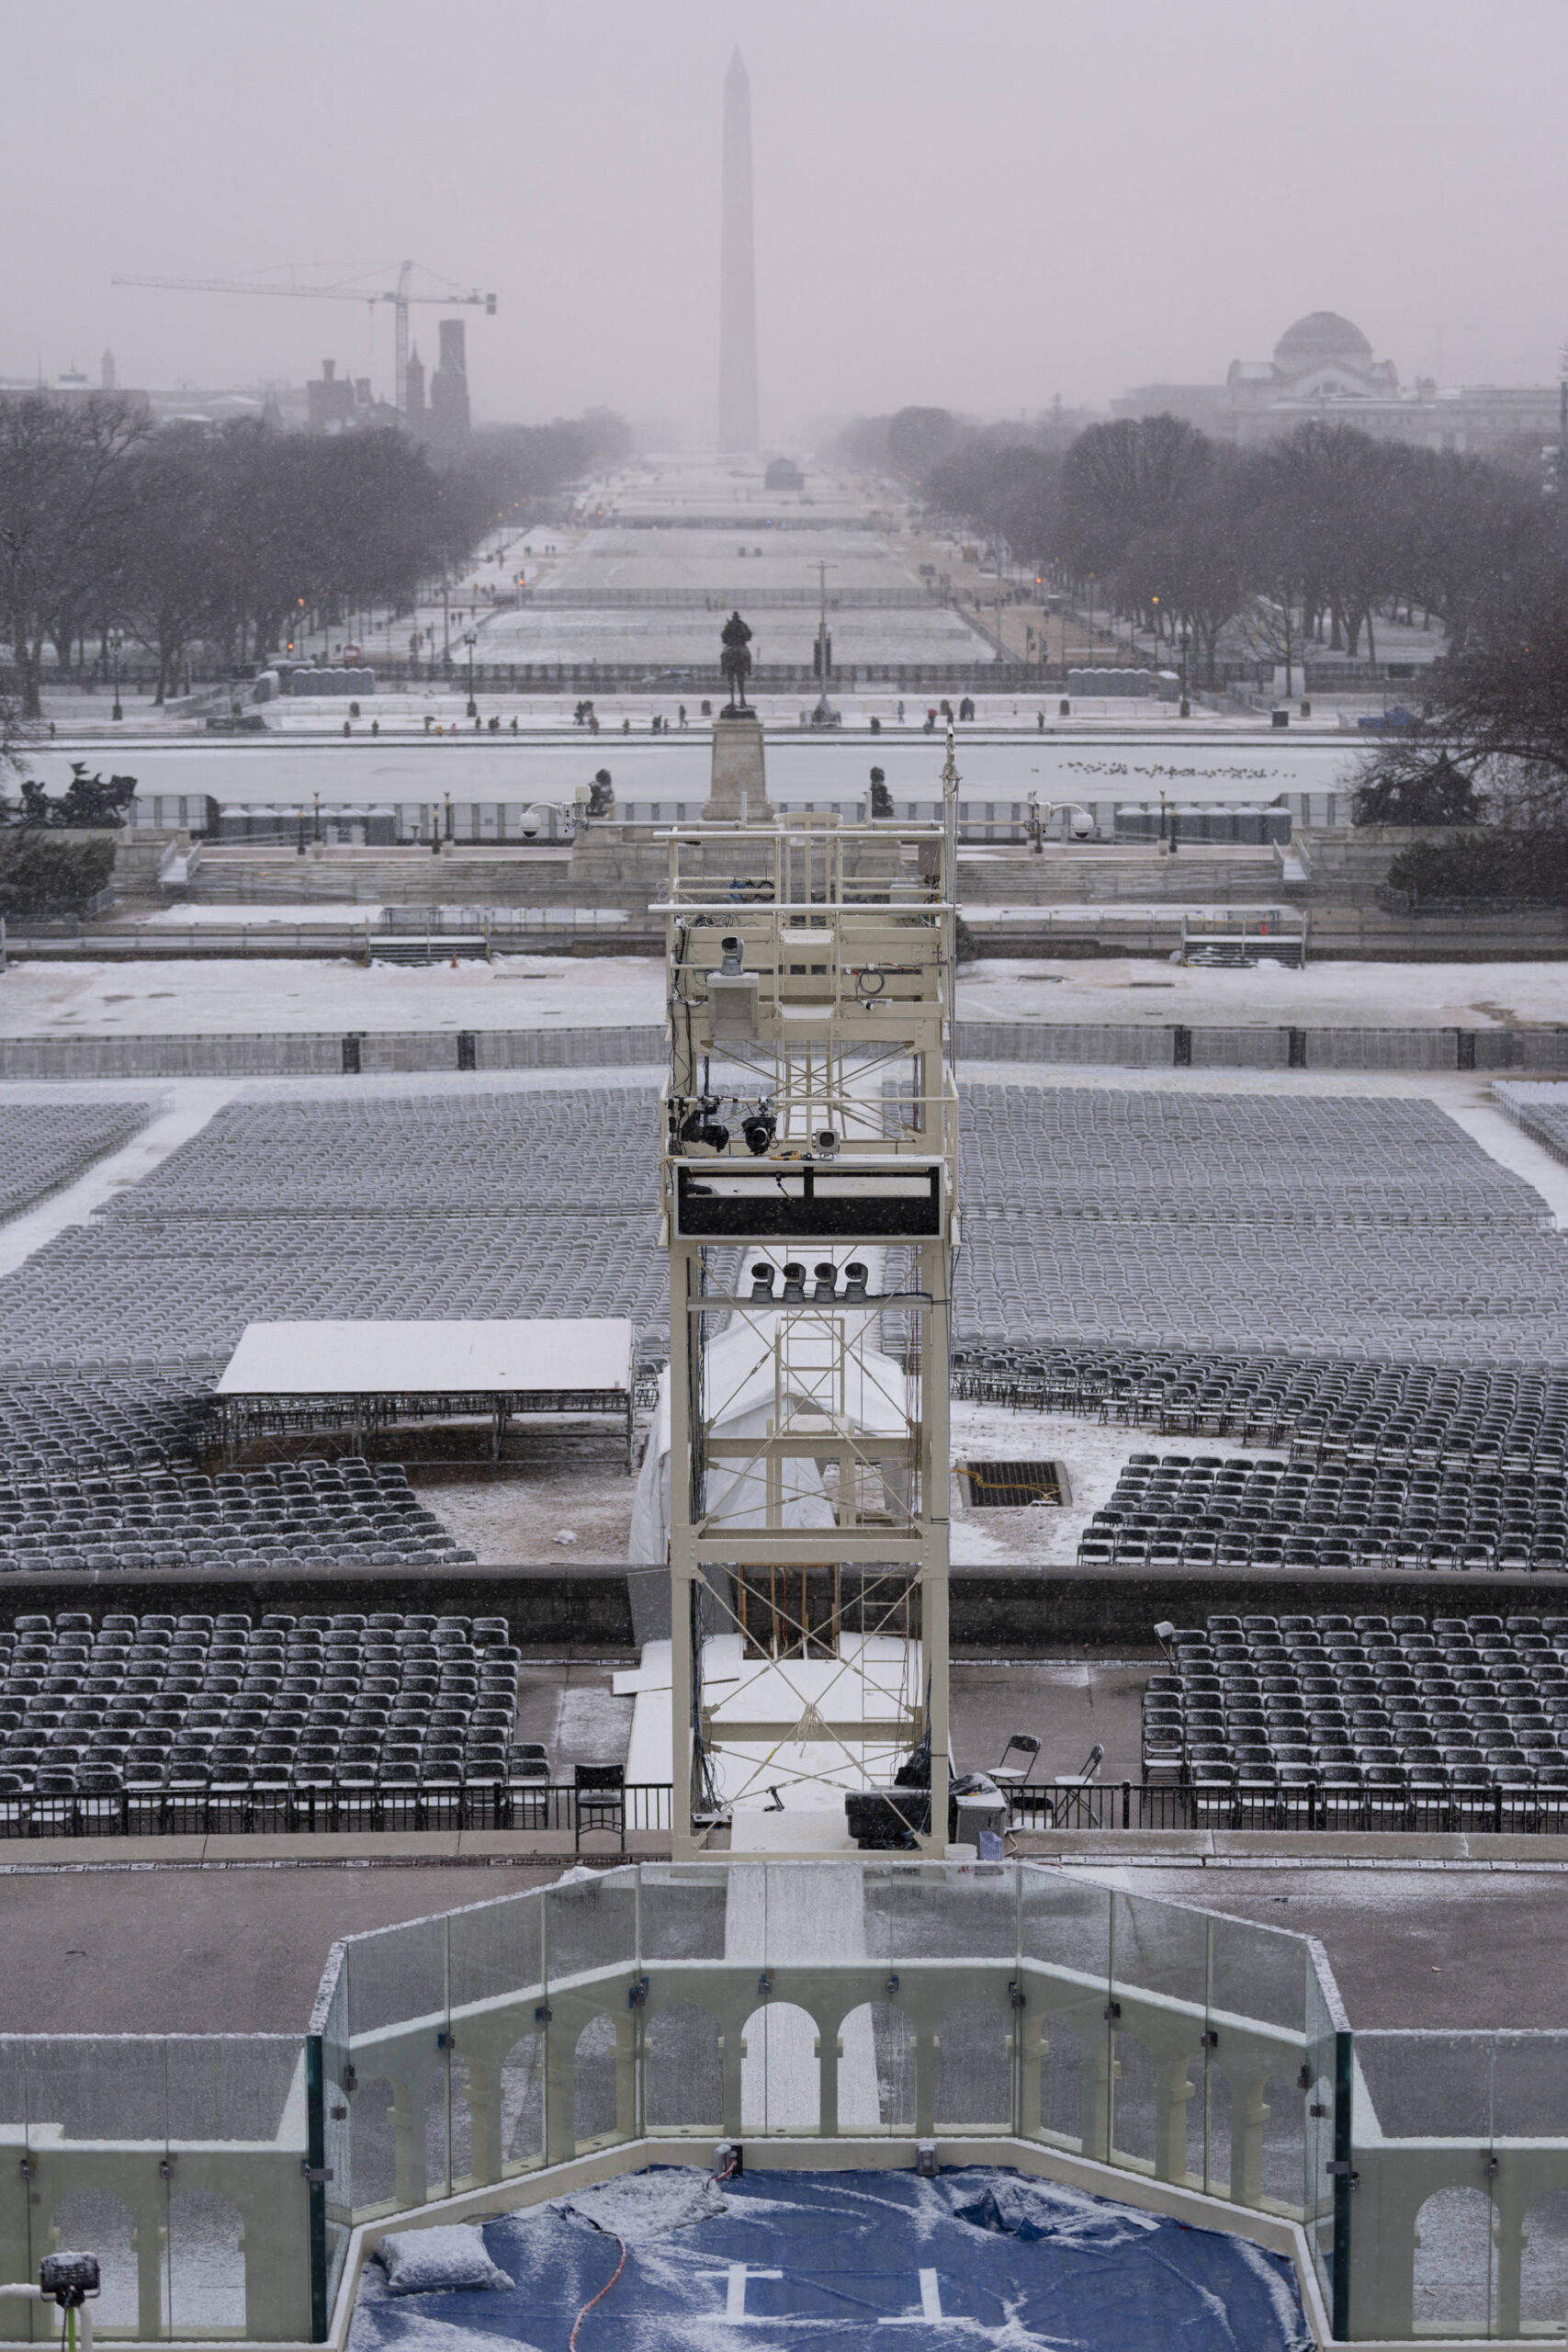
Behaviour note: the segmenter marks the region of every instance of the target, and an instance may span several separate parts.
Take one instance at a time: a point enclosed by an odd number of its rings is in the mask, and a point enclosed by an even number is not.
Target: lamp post
[[[1189,687],[1189,656],[1190,639],[1190,630],[1184,626],[1179,637],[1180,676],[1179,716],[1183,718],[1190,718],[1190,704]]]
[[[1026,821],[1033,855],[1043,855],[1044,830],[1056,815],[1071,811],[1071,836],[1079,841],[1088,839],[1095,829],[1095,820],[1091,812],[1082,804],[1068,801],[1041,805],[1037,793],[1032,790],[1028,796],[1028,814]]]
[[[124,632],[117,628],[108,631],[107,641],[113,661],[113,684],[114,689],[111,717],[114,721],[121,720],[123,717],[120,691],[121,669]]]
[[[463,642],[467,650],[468,666],[468,698],[466,709],[466,717],[473,720],[478,715],[474,689],[474,661],[476,642],[476,633],[471,629],[464,635]]]

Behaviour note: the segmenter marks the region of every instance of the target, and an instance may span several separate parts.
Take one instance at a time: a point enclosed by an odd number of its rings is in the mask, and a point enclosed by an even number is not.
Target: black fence
[[[1193,1791],[1182,1785],[1127,1781],[1046,1783],[1010,1791],[1012,1829],[1029,1831],[1067,1830],[1190,1829],[1197,1826]]]
[[[401,1784],[342,1777],[172,1781],[99,1788],[6,1790],[0,1773],[0,1838],[307,1834],[310,1833],[503,1830],[624,1840],[626,1832],[671,1830],[671,1785],[635,1784],[614,1790],[578,1790],[572,1785],[526,1781],[424,1781]]]

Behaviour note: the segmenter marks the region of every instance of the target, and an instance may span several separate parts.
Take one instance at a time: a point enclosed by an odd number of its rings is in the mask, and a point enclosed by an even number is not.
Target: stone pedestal
[[[721,712],[713,724],[711,790],[702,813],[704,821],[771,822],[773,816],[766,790],[762,725],[753,713],[731,715]]]

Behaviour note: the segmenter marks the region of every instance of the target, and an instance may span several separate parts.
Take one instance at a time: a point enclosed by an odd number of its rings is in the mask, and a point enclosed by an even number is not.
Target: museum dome
[[[1373,360],[1372,347],[1359,329],[1341,315],[1321,310],[1303,317],[1288,328],[1274,348],[1274,363],[1283,375],[1300,375],[1315,367],[1337,361],[1364,370]]]

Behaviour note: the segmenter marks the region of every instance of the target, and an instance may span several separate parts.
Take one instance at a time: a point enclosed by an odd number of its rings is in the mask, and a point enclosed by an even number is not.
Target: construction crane
[[[248,278],[191,278],[154,276],[115,275],[112,285],[215,293],[235,293],[393,304],[395,321],[395,405],[398,412],[406,415],[409,347],[409,306],[416,303],[446,306],[481,306],[490,317],[497,311],[495,292],[461,291],[453,287],[436,293],[412,292],[411,283],[416,265],[405,259],[399,266],[396,288],[368,288],[352,283],[313,285],[263,283]]]

